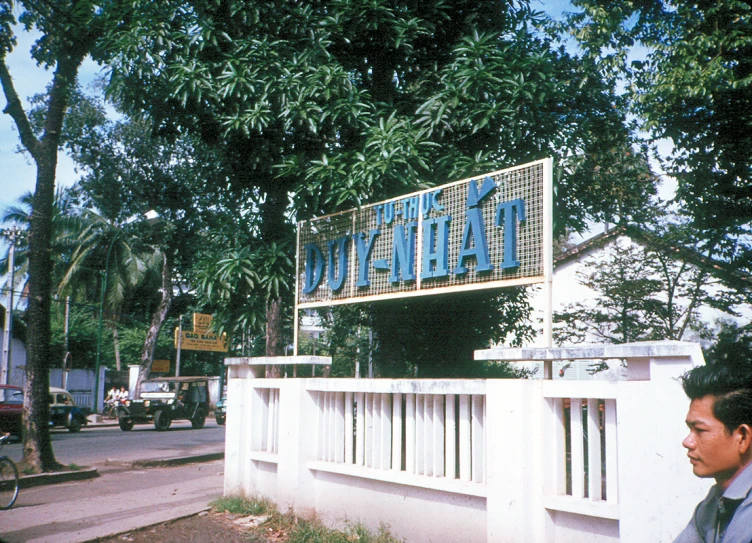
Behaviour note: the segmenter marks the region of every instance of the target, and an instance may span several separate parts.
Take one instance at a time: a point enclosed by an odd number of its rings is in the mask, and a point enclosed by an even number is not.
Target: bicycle
[[[124,404],[124,400],[120,399],[112,400],[106,401],[102,411],[102,417],[105,419],[118,419],[119,415],[118,411],[120,406]]]
[[[19,490],[19,477],[17,468],[14,462],[8,456],[0,456],[0,510],[10,509],[17,499]],[[9,438],[9,434],[0,436],[0,450]]]
[[[119,403],[118,401],[110,401],[105,403],[105,405],[102,411],[102,418],[117,419],[118,415],[117,411]]]

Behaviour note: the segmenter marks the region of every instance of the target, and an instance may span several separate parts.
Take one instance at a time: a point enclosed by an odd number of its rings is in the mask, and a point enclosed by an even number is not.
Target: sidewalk
[[[95,469],[27,477],[22,478],[22,490],[15,506],[7,511],[0,511],[0,542],[7,543],[35,542],[80,543],[129,531],[196,514],[207,509],[210,501],[222,495],[224,479],[223,445],[203,448],[188,456],[168,457],[158,451],[151,451],[140,458],[100,465],[103,475]],[[65,478],[90,479],[49,485]]]

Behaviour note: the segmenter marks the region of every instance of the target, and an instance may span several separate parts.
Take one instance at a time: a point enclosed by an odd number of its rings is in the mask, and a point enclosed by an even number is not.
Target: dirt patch
[[[223,513],[208,512],[168,522],[107,538],[95,540],[99,543],[204,543],[208,541],[220,541],[224,543],[281,543],[285,541],[284,533],[264,527],[249,528],[236,524],[236,520],[242,520],[236,516]]]

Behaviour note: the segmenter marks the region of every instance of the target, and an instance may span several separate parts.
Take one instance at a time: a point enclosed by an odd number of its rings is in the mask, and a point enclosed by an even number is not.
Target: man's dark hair
[[[713,406],[713,415],[724,424],[730,433],[741,424],[752,424],[752,367],[748,364],[722,364],[718,363],[695,367],[683,375],[681,379],[684,390],[691,401],[708,395],[716,397]]]

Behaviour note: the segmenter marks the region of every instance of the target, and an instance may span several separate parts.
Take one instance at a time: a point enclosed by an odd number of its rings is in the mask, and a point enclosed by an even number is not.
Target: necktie
[[[733,516],[741,501],[742,500],[734,500],[722,497],[720,497],[718,501],[718,510],[716,534],[715,543],[721,543]]]

